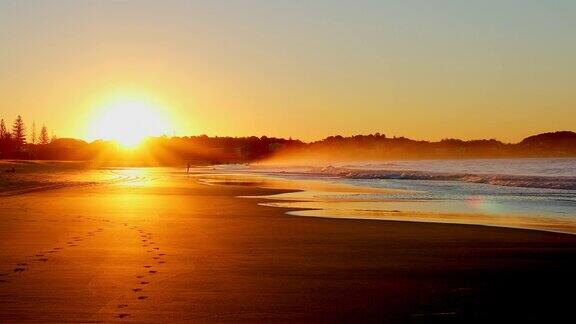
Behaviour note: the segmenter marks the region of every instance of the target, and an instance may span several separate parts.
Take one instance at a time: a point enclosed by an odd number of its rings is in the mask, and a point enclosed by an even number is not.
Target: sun
[[[168,123],[160,108],[152,103],[143,100],[132,98],[122,98],[105,104],[98,110],[93,122],[89,136],[93,140],[98,139],[113,140],[125,148],[132,148],[138,145],[147,137],[164,135],[169,133],[170,128]]]

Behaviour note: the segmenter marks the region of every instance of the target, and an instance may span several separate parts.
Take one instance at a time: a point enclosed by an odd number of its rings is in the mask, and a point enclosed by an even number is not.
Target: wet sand
[[[259,199],[243,199],[236,196],[268,195],[282,191],[243,185],[205,185],[187,177],[134,175],[139,181],[123,181],[32,192],[0,198],[0,322],[40,321],[45,322],[174,322],[303,321],[437,322],[539,319],[552,320],[571,316],[571,295],[576,289],[573,276],[576,271],[576,236],[535,231],[463,225],[295,217],[286,215],[286,209],[258,205]]]

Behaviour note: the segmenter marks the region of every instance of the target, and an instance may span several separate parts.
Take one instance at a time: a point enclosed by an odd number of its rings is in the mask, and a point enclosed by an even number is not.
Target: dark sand
[[[256,205],[259,200],[235,198],[240,195],[270,194],[278,191],[247,186],[211,186],[195,183],[192,179],[160,178],[153,181],[146,181],[65,188],[0,198],[0,322],[42,321],[47,322],[174,322],[303,321],[408,322],[503,321],[571,319],[576,269],[576,236],[535,231],[476,226],[295,217],[285,215],[283,209]]]

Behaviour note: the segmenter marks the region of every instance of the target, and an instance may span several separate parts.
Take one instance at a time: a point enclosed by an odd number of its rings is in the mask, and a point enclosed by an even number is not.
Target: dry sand
[[[533,231],[461,225],[313,218],[287,216],[284,209],[257,205],[257,199],[243,199],[236,196],[273,194],[280,191],[249,186],[201,184],[190,178],[167,175],[137,176],[137,181],[122,181],[30,192],[0,198],[0,322],[40,321],[45,322],[188,322],[288,321],[435,322],[540,319],[551,320],[570,315],[576,268],[576,236]]]

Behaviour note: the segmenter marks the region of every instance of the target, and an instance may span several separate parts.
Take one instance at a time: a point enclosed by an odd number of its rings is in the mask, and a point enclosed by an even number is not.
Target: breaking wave
[[[539,188],[553,189],[576,190],[576,177],[568,176],[537,176],[515,175],[491,174],[453,173],[431,172],[425,171],[381,170],[355,169],[343,167],[326,166],[328,167],[314,168],[311,171],[319,174],[352,179],[385,179],[410,180],[456,181],[514,187]]]

